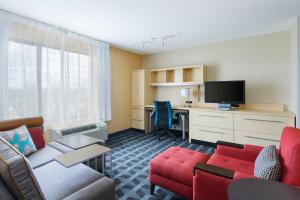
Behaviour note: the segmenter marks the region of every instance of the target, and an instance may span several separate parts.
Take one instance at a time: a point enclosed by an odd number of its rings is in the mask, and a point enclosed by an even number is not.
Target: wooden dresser
[[[211,142],[215,142],[219,140],[244,144],[250,144],[264,146],[274,144],[278,147],[282,131],[284,127],[288,126],[295,127],[295,116],[292,112],[270,111],[266,111],[248,110],[244,109],[232,111],[221,111],[214,109],[207,109],[209,108],[202,109],[196,108],[194,109],[190,109],[189,126],[189,133],[190,141],[193,139]]]

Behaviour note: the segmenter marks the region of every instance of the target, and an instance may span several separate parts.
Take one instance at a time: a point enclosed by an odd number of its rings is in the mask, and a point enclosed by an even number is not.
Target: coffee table
[[[110,175],[112,178],[112,149],[109,148],[98,144],[94,144],[75,150],[74,150],[58,156],[54,158],[55,160],[64,166],[68,168],[80,163],[87,162],[89,167],[89,162],[91,159],[95,159],[95,167],[96,171],[98,169],[97,162],[98,157],[102,156],[102,172],[104,175],[105,171],[105,154],[109,153],[110,151]]]
[[[56,139],[56,142],[60,143],[73,149],[79,149],[90,145],[99,143],[103,143],[103,141],[98,139],[83,135],[79,134],[77,134],[70,136],[66,136],[62,138]]]
[[[285,200],[283,199],[290,200],[299,200],[300,198],[300,189],[284,184],[279,182],[267,180],[260,179],[256,178],[258,179],[242,179],[235,181],[234,181],[229,185],[228,190],[229,199],[232,200]]]

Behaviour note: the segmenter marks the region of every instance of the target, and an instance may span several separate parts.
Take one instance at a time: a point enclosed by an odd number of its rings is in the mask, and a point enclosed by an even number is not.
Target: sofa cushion
[[[208,160],[209,156],[206,154],[191,150],[179,147],[172,147],[161,153],[150,161],[150,182],[151,180],[151,175],[155,174],[170,180],[192,187],[193,181],[192,182],[193,174],[193,169],[195,165],[199,162],[205,162]]]
[[[62,154],[63,153],[59,151],[54,148],[51,147],[47,145],[45,147],[32,154],[27,157],[29,161],[33,168],[36,168],[41,166],[49,162],[53,161],[53,159],[57,156]]]
[[[36,200],[45,199],[44,195],[33,173],[30,165],[26,158],[16,149],[4,139],[0,137],[0,173],[2,178],[9,189],[10,189],[17,199],[23,199],[27,200],[31,199]]]
[[[270,180],[279,181],[281,174],[281,167],[279,159],[275,145],[271,145],[266,147],[261,151],[256,159],[255,164],[254,175],[263,179]]]
[[[39,182],[47,200],[53,200],[62,199],[78,191],[96,181],[104,176],[104,175],[82,164],[79,164],[69,168],[66,168],[57,162],[53,161],[49,163],[38,168],[34,169],[34,173],[38,181]]]
[[[115,184],[113,180],[109,178],[105,177],[102,178],[94,182],[87,187],[84,188],[78,191],[63,199],[64,200],[111,200],[115,200]]]
[[[253,175],[254,171],[254,163],[248,161],[242,160],[236,158],[225,156],[218,154],[213,154],[209,160],[208,159],[207,164],[209,164],[224,168],[245,173],[252,175]]]
[[[38,151],[37,150],[34,144],[26,126],[25,125],[18,127],[18,128],[7,131],[0,132],[0,136],[7,140],[10,143],[23,154],[26,156],[36,151]]]
[[[32,128],[28,128],[29,134],[30,134],[34,144],[37,149],[40,149],[45,147],[45,139],[43,133],[43,128],[41,127],[30,127]]]

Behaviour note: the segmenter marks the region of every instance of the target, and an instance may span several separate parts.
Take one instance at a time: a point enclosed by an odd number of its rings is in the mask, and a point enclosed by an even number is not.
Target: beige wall
[[[161,66],[162,67],[199,64],[208,64],[208,80],[246,80],[246,103],[277,103],[289,105],[291,93],[290,86],[291,71],[290,62],[290,32],[281,32],[268,35],[261,36],[237,40],[214,44],[160,53],[144,56],[143,61],[143,65],[148,68]],[[166,87],[157,89],[156,99],[164,100],[165,99],[171,99],[173,104],[181,104],[186,100],[180,97],[180,87]],[[197,101],[197,88],[194,88],[194,102]],[[203,87],[201,87],[200,99],[203,103]]]
[[[111,47],[110,52],[111,56],[112,78],[112,120],[108,122],[108,129],[109,133],[110,133],[126,129],[131,127],[131,72],[135,69],[142,67],[142,56],[119,49]]]
[[[296,114],[296,115],[300,114],[300,108],[299,104],[300,94],[299,88],[300,90],[300,79],[299,81],[300,73],[300,17],[295,17],[295,21],[291,29],[290,34],[290,48],[291,68],[291,110],[293,110]],[[300,124],[300,118],[298,117],[296,122],[297,126],[298,128]]]

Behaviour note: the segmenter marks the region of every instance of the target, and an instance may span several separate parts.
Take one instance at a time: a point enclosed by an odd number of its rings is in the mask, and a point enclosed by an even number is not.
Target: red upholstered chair
[[[256,158],[263,147],[248,145],[241,145],[223,142],[219,142],[215,152],[206,163],[198,163],[195,168],[193,179],[193,200],[223,200],[227,199],[227,187],[232,181],[237,179],[254,177],[254,163]],[[288,127],[283,130],[280,143],[279,153],[282,169],[282,175],[281,182],[298,187],[300,187],[300,129]]]

